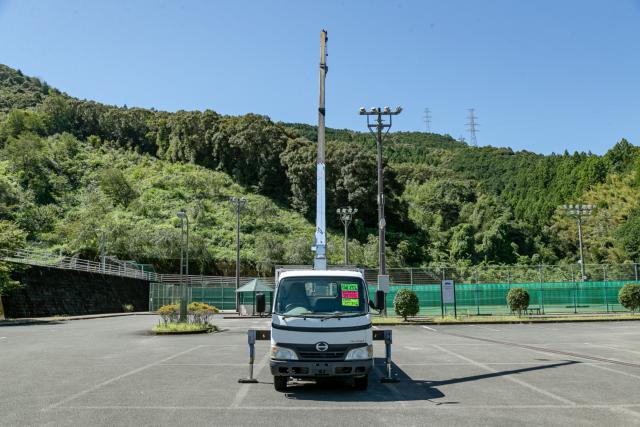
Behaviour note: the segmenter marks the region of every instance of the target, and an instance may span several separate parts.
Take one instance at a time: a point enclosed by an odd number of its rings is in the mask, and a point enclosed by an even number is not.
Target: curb
[[[208,328],[206,329],[194,331],[175,331],[171,332],[167,331],[158,331],[160,332],[151,331],[152,334],[157,335],[188,335],[195,334],[214,333],[219,332],[212,328]]]
[[[485,322],[462,321],[456,322],[440,322],[436,321],[406,322],[399,323],[387,322],[373,323],[373,326],[403,326],[426,325],[470,325],[513,324],[551,323],[574,323],[597,322],[611,322],[634,321],[640,321],[640,318],[626,318],[614,319],[610,318],[602,319],[595,318],[575,319],[553,319],[544,319],[508,320],[504,320]]]
[[[36,318],[24,318],[0,320],[0,326],[24,325],[31,324],[56,323],[60,323],[65,321],[82,320],[98,319],[116,317],[147,315],[153,315],[156,313],[150,312],[134,312],[132,313],[110,313],[89,315],[73,316],[48,317]]]

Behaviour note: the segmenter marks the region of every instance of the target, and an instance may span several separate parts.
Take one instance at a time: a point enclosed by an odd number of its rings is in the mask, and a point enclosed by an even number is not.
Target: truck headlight
[[[373,356],[373,349],[372,345],[366,345],[368,346],[360,347],[356,348],[349,351],[345,359],[346,360],[354,360],[371,359]]]
[[[271,359],[282,360],[298,360],[296,353],[292,350],[284,347],[272,346],[271,349]]]

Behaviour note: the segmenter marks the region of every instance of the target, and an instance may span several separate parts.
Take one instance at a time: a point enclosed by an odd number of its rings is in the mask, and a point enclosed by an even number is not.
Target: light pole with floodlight
[[[186,280],[188,280],[189,253],[189,221],[187,213],[183,210],[176,213],[181,222],[181,246],[180,269],[180,307],[179,322],[187,322],[187,301],[188,297],[187,292],[187,287],[183,276],[186,275]],[[184,245],[185,238],[185,221],[186,223],[186,250]]]
[[[586,281],[585,267],[584,262],[583,247],[582,224],[582,218],[584,217],[591,216],[595,206],[590,204],[577,204],[575,205],[562,205],[561,207],[566,214],[577,219],[578,228],[579,250],[581,274],[581,281]]]
[[[358,212],[357,208],[346,207],[348,208],[340,208],[335,210],[344,226],[344,264],[349,265],[348,240],[348,227],[352,220],[354,215]]]
[[[239,287],[240,277],[240,214],[242,210],[246,207],[247,201],[245,198],[230,197],[230,201],[233,205],[235,209],[236,217],[236,259],[235,280],[236,290],[237,291]],[[236,305],[236,309],[239,313],[239,294],[236,291]]]

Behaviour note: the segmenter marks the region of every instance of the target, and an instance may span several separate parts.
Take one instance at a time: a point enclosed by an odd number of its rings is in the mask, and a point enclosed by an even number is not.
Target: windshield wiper
[[[280,314],[280,316],[284,319],[291,317],[301,317],[304,319],[306,319],[311,312],[304,312],[306,313],[296,314]]]
[[[327,316],[323,316],[321,319],[321,321],[332,318],[340,318],[344,316],[345,314],[349,314],[350,313],[341,312],[337,311],[332,314]]]

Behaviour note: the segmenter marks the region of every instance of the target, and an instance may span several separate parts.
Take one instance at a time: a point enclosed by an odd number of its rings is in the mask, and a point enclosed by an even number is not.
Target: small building
[[[239,309],[238,311],[241,316],[255,315],[256,295],[261,293],[265,295],[266,305],[266,312],[271,313],[271,303],[274,289],[261,279],[252,279],[252,280],[238,288],[236,292],[239,294]]]

